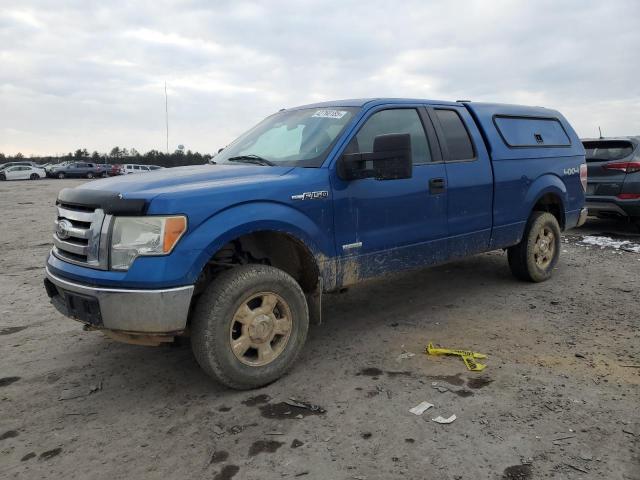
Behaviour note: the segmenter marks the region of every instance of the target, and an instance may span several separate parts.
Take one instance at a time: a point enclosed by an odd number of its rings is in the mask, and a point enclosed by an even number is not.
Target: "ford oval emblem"
[[[70,237],[70,233],[69,232],[70,230],[73,226],[71,222],[69,220],[63,219],[58,222],[56,229],[56,234],[61,241]]]

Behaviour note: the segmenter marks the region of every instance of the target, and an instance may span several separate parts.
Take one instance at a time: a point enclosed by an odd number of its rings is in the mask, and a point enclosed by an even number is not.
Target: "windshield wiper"
[[[274,166],[276,164],[262,157],[252,154],[247,155],[243,155],[231,157],[227,159],[227,161],[234,162],[240,162],[253,164],[267,166]]]

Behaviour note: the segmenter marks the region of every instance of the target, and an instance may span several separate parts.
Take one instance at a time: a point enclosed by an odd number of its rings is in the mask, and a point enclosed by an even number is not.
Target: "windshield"
[[[316,167],[321,166],[330,148],[359,109],[350,107],[334,107],[330,108],[313,108],[279,112],[267,118],[241,136],[212,159],[217,163],[247,163],[265,165]]]

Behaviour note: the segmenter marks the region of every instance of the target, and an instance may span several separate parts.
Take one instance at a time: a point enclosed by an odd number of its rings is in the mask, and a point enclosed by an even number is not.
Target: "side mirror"
[[[374,138],[373,153],[343,154],[338,163],[338,175],[345,180],[368,178],[374,178],[378,180],[387,180],[412,178],[412,159],[410,134],[395,134],[379,135]]]

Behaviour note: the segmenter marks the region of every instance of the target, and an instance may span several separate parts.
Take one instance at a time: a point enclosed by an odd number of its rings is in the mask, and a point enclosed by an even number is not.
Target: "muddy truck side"
[[[521,280],[537,282],[548,280],[559,259],[561,231],[582,224],[587,216],[584,206],[587,175],[583,145],[561,113],[546,108],[493,104],[402,99],[371,99],[328,102],[281,110],[250,129],[214,157],[215,164],[167,169],[146,174],[103,179],[59,192],[53,246],[46,263],[45,287],[53,305],[63,314],[124,342],[155,345],[189,335],[196,361],[211,377],[234,389],[256,388],[274,381],[291,368],[305,344],[309,322],[321,320],[322,295],[374,277],[437,264],[496,249],[507,249],[510,269]]]

